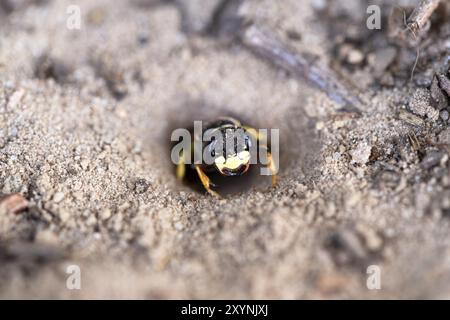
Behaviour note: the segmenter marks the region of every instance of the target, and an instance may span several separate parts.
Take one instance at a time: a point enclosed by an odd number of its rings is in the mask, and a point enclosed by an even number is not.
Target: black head
[[[249,169],[251,156],[250,149],[252,145],[251,137],[245,129],[239,127],[223,126],[215,129],[214,139],[212,141],[207,147],[207,151],[214,160],[214,166],[222,175],[231,176],[242,175]]]

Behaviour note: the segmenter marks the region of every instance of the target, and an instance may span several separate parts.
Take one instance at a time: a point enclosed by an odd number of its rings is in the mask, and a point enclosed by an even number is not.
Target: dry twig
[[[334,101],[351,109],[358,112],[361,110],[362,103],[358,96],[348,88],[342,84],[334,73],[327,68],[318,64],[295,52],[275,37],[275,35],[268,30],[264,30],[254,25],[250,25],[242,30],[240,37],[243,44],[257,55],[268,60],[273,64],[306,81],[324,92]]]
[[[416,37],[419,31],[425,27],[434,11],[436,10],[441,0],[422,0],[419,4],[414,10],[408,19],[407,23],[407,27],[412,33]]]

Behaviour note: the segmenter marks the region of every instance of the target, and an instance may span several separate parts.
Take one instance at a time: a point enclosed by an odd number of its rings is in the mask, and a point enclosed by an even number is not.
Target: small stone
[[[89,226],[94,226],[97,222],[97,220],[94,214],[91,214],[86,221],[86,224]]]
[[[325,127],[325,123],[322,121],[318,121],[316,124],[316,130],[320,130],[319,131],[323,129]]]
[[[65,195],[63,192],[58,192],[56,193],[55,193],[53,197],[53,201],[56,203],[59,203],[64,199]]]
[[[312,0],[311,5],[313,9],[317,11],[321,11],[325,9],[327,6],[327,1],[325,0]]]
[[[130,151],[134,154],[140,154],[142,151],[142,143],[139,141],[137,141],[133,146],[132,150]]]
[[[444,144],[450,144],[450,128],[448,128],[444,130],[439,134],[438,139],[439,143]]]
[[[21,90],[17,90],[19,91],[16,91],[10,96],[8,104],[8,109],[14,110],[19,104],[21,102],[24,95],[25,91]]]
[[[437,76],[434,76],[432,83],[430,88],[431,96],[435,104],[435,107],[439,110],[441,110],[447,107],[448,102],[446,97],[443,92],[439,86],[439,82]]]
[[[384,86],[394,86],[395,84],[395,80],[391,72],[385,72],[380,78],[380,84]]]
[[[101,210],[100,217],[102,220],[106,220],[110,218],[112,215],[111,211],[110,209],[106,209],[102,211]]]
[[[118,117],[124,119],[128,117],[128,113],[126,109],[121,107],[117,107],[119,108],[116,108],[115,112]],[[113,137],[108,137],[108,140],[111,141],[113,140]]]
[[[24,210],[28,207],[28,202],[21,194],[15,193],[14,194],[10,194],[2,197],[0,199],[0,213],[11,213],[15,214],[20,212]]]
[[[176,222],[174,225],[175,229],[179,231],[183,230],[183,224],[180,222]]]
[[[336,120],[338,121],[334,121],[333,124],[333,129],[339,129],[344,127],[346,123],[345,121],[341,120]]]
[[[358,64],[362,63],[364,59],[364,55],[361,51],[356,49],[352,49],[348,54],[347,61],[351,64]]]
[[[361,165],[366,164],[369,160],[372,150],[372,146],[367,143],[367,142],[364,141],[359,143],[355,149],[351,151],[352,161],[352,163],[361,164]]]
[[[385,72],[385,71],[391,64],[394,60],[397,55],[397,50],[393,47],[388,47],[379,50],[375,53],[375,57],[373,63],[373,67],[375,76],[377,77],[381,77]]]
[[[427,154],[422,161],[421,164],[422,167],[427,170],[432,168],[436,166],[440,163],[442,158],[444,157],[445,153],[441,151],[432,151],[428,153]]]
[[[210,24],[214,18],[214,14],[219,6],[221,2],[220,0],[212,0],[208,1],[198,0],[176,0],[175,4],[177,4],[181,14],[181,24],[184,31],[188,33],[197,33],[205,31]]]
[[[37,232],[36,237],[36,242],[41,242],[49,244],[57,244],[58,242],[58,238],[55,233],[47,229],[48,230],[41,230]]]
[[[415,91],[412,96],[409,105],[410,110],[417,115],[424,117],[426,116],[432,120],[436,120],[439,116],[439,112],[432,107],[431,104],[432,100],[431,99],[431,93],[426,89],[420,88]]]
[[[59,217],[63,223],[68,221],[70,218],[70,213],[68,211],[64,210],[63,210],[61,211],[60,212]]]
[[[16,137],[18,135],[18,131],[17,127],[11,127],[9,131],[9,135],[12,137]]]
[[[209,215],[205,213],[202,213],[200,217],[203,221],[207,221],[209,219]]]
[[[114,216],[113,223],[113,228],[115,231],[119,231],[122,230],[123,226],[123,215],[119,213],[118,214]]]
[[[446,166],[447,163],[449,159],[449,155],[445,153],[443,157],[442,157],[440,161],[440,165],[443,167]]]
[[[445,91],[449,97],[450,95],[450,79],[446,76],[444,74],[441,74],[437,75],[441,89]]]
[[[449,112],[446,110],[442,110],[440,113],[440,118],[444,121],[448,121],[449,119]]]

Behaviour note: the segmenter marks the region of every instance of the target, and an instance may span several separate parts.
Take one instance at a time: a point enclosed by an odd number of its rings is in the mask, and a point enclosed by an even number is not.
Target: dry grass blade
[[[243,29],[241,35],[241,42],[257,55],[268,60],[273,64],[287,71],[297,77],[306,81],[324,92],[334,101],[356,112],[361,110],[362,103],[358,96],[343,84],[333,72],[325,67],[318,64],[295,52],[289,48],[278,39],[268,30],[262,29],[255,25],[252,25]]]
[[[423,29],[426,25],[434,11],[436,10],[441,0],[422,0],[419,4],[414,10],[408,19],[407,24],[408,29],[414,34],[412,35],[417,35],[419,31]]]

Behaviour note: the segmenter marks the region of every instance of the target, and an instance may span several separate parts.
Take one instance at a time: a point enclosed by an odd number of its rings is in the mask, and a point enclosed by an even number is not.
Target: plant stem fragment
[[[423,29],[426,25],[434,11],[436,10],[441,0],[422,0],[419,4],[414,10],[410,16],[407,21],[407,27],[413,34],[416,37],[419,31]]]
[[[255,25],[251,25],[241,30],[240,38],[243,44],[257,55],[268,60],[273,64],[285,70],[299,78],[306,81],[324,92],[334,101],[355,111],[360,112],[362,103],[358,96],[340,82],[334,73],[330,70],[293,51],[284,44],[278,39],[268,30],[263,30]]]

